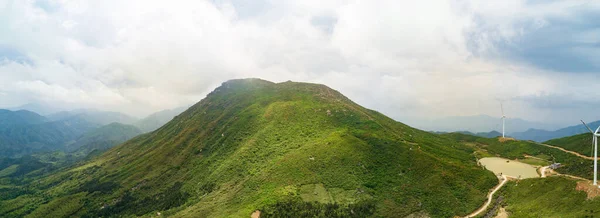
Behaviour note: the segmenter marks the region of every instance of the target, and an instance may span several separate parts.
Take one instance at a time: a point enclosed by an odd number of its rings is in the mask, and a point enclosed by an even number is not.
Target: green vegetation
[[[288,209],[305,215],[340,217],[353,216],[400,217],[416,213],[439,217],[463,216],[478,208],[485,200],[488,190],[498,183],[493,174],[478,167],[473,156],[475,148],[458,143],[445,137],[414,129],[354,103],[336,91],[322,85],[289,82],[277,84],[256,79],[227,81],[204,99],[156,131],[136,137],[87,162],[23,184],[4,183],[12,188],[24,190],[18,197],[10,196],[0,202],[0,214],[4,217],[45,214],[61,217],[143,216],[160,213],[167,216],[246,217],[256,210],[264,210],[266,216],[284,216]]]
[[[590,200],[586,200],[586,192],[576,190],[576,181],[562,177],[549,177],[544,179],[528,179],[515,182],[509,182],[501,189],[500,194],[505,197],[504,199],[507,211],[510,213],[510,217],[558,217],[562,218],[575,217],[596,217],[600,216],[600,198],[595,198]]]
[[[93,152],[94,150],[103,151],[107,150],[112,147],[116,145],[120,144],[132,138],[141,134],[141,130],[134,126],[117,123],[113,123],[103,126],[86,133],[75,141],[75,142],[66,146],[66,150],[73,152],[79,155],[86,155]]]
[[[562,167],[556,170],[557,172],[591,179],[593,171],[592,166],[592,161],[581,158],[575,155],[564,152],[554,148],[547,147],[531,141],[514,141],[510,140],[505,142],[501,142],[496,138],[484,138],[456,133],[445,134],[446,137],[460,141],[467,145],[471,146],[481,152],[495,155],[510,159],[526,159],[526,156],[533,156],[544,159],[551,162],[557,162],[562,163]]]
[[[561,147],[567,150],[576,152],[583,155],[588,156],[592,156],[592,136],[590,132],[582,134],[567,137],[550,140],[543,143],[550,145]]]
[[[528,157],[521,159],[517,159],[521,162],[536,166],[547,166],[551,164],[551,163],[552,162],[547,159],[541,159],[535,158]]]
[[[96,128],[96,124],[90,123],[84,120],[74,118],[65,120],[35,124],[23,124],[6,126],[0,129],[0,157],[18,157],[29,154],[52,151],[63,150],[65,144],[76,139],[85,133]]]

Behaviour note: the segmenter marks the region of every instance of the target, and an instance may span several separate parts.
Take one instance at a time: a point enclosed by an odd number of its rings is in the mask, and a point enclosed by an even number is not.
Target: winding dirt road
[[[475,217],[482,213],[488,208],[491,203],[493,199],[493,195],[508,181],[508,177],[505,175],[502,176],[502,181],[489,193],[488,194],[488,198],[487,202],[476,211],[464,217],[467,218]],[[564,149],[564,148],[559,147],[545,144],[541,143],[537,143],[539,144],[548,147],[560,150],[564,152],[569,153],[588,160],[593,160],[593,157],[586,156],[576,152]],[[560,176],[565,176],[570,177],[575,179],[586,180],[587,182],[587,179],[579,177],[566,174],[560,174],[553,171],[551,172],[553,173]],[[540,168],[541,179],[542,178],[546,178],[546,172],[549,166],[545,166]],[[515,177],[510,177],[513,178]]]
[[[506,175],[504,175],[502,176],[502,180],[488,195],[488,199],[486,203],[476,211],[466,216],[465,217],[465,218],[469,218],[474,217],[485,211],[491,203],[493,199],[493,195],[508,181],[508,179]]]
[[[561,151],[572,154],[585,159],[592,160],[593,160],[593,157],[586,156],[576,152],[564,149],[564,148],[559,147],[545,144],[541,143],[538,143],[541,145],[552,148],[561,150]]]

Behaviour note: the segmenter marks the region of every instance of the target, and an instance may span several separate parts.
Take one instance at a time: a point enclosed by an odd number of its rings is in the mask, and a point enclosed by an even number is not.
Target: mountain
[[[75,117],[74,118],[51,122],[21,125],[11,125],[0,129],[0,157],[6,157],[19,156],[39,152],[60,150],[64,149],[65,144],[76,139],[88,131],[97,128],[97,125]]]
[[[29,103],[27,104],[12,108],[7,108],[10,110],[14,111],[25,110],[29,111],[34,112],[43,116],[54,113],[64,110],[65,109],[56,106],[42,103]]]
[[[29,111],[25,110],[13,111],[8,110],[0,109],[0,128],[4,128],[10,126],[21,125],[38,124],[48,121],[45,117],[39,115],[39,114]]]
[[[89,131],[84,134],[73,142],[68,142],[64,148],[59,147],[48,151],[38,151],[34,153],[30,153],[17,157],[0,157],[0,180],[3,178],[9,178],[16,183],[23,183],[36,177],[50,174],[59,169],[70,166],[84,160],[98,155],[110,148],[134,137],[142,133],[140,130],[133,126],[117,123],[113,123]],[[11,185],[5,183],[4,185]]]
[[[99,151],[104,151],[114,146],[122,143],[143,133],[135,126],[118,123],[111,123],[88,132],[83,135],[79,138],[73,143],[66,145],[66,150],[81,154],[86,155],[96,150]]]
[[[487,138],[495,138],[501,136],[503,134],[497,131],[483,132],[474,133],[466,131],[459,131],[459,133],[461,133],[469,135],[477,136]]]
[[[547,141],[548,140],[571,136],[584,133],[589,132],[587,128],[582,124],[578,124],[580,125],[576,125],[564,128],[559,129],[554,131],[550,131],[537,129],[530,129],[524,132],[519,132],[511,133],[511,135],[517,139],[524,140],[531,140],[539,142]],[[600,126],[600,120],[587,124],[591,127],[596,127]]]
[[[562,138],[554,139],[544,142],[546,144],[552,145],[564,148],[567,150],[573,151],[586,156],[592,156],[592,134],[588,132],[589,133],[585,133],[567,137]]]
[[[66,119],[74,117],[78,117],[89,122],[98,124],[105,125],[116,122],[126,124],[132,124],[138,120],[138,119],[122,113],[118,112],[103,111],[87,109],[79,109],[77,110],[67,111],[63,111],[48,115],[48,119],[55,121]]]
[[[502,122],[500,117],[493,117],[486,115],[479,115],[475,116],[463,116],[447,117],[433,120],[418,122],[415,127],[426,130],[450,132],[462,131],[477,132],[488,132],[493,130],[500,131],[502,128]],[[544,129],[552,129],[556,127],[555,125],[529,121],[517,118],[508,118],[506,121],[506,130],[509,132],[521,132],[531,128]]]
[[[447,132],[441,131],[430,131],[431,133],[440,134],[461,133],[460,134],[475,136],[487,138],[495,138],[503,135],[499,132],[498,131],[482,132],[472,133],[474,132],[464,131]]]
[[[134,123],[135,127],[136,126],[144,132],[150,132],[155,130],[162,126],[171,120],[177,115],[181,113],[187,109],[189,107],[181,107],[179,108],[178,108],[167,110],[160,111],[152,114]]]
[[[336,91],[322,85],[290,82],[276,83],[255,79],[227,81],[199,102],[157,130],[134,138],[87,162],[35,180],[30,184],[13,185],[0,202],[0,213],[6,216],[55,217],[80,217],[153,216],[159,214],[178,217],[247,217],[256,210],[261,210],[261,217],[282,217],[297,216],[320,217],[395,217],[416,216],[446,217],[463,216],[479,208],[485,200],[488,190],[498,183],[496,176],[476,165],[472,148],[445,137],[412,128],[354,103]]]
[[[588,181],[584,181],[576,180],[561,176],[556,176],[543,179],[529,179],[518,181],[509,181],[502,190],[503,204],[510,217],[588,217],[596,217],[600,216],[600,210],[598,210],[600,202],[597,196],[598,188],[594,186]],[[589,199],[586,190],[592,193]]]

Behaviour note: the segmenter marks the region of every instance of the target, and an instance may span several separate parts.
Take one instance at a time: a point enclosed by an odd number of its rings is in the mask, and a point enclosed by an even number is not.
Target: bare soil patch
[[[587,193],[587,199],[592,199],[598,196],[600,196],[600,188],[596,187],[598,186],[591,185],[593,184],[589,181],[581,181],[577,182],[576,190],[581,191],[583,191]]]

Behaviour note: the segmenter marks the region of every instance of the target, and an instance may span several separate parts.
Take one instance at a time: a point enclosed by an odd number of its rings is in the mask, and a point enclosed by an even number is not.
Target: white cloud
[[[293,80],[324,83],[339,90],[361,104],[381,111],[398,119],[413,122],[423,118],[457,115],[496,114],[498,102],[548,94],[552,96],[580,96],[585,92],[573,84],[580,83],[599,88],[581,75],[562,75],[548,79],[549,73],[533,65],[514,61],[503,56],[501,44],[514,44],[530,32],[553,25],[549,17],[573,17],[567,6],[578,5],[574,1],[530,4],[520,0],[497,2],[479,1],[259,1],[250,3],[244,0],[194,1],[120,1],[48,0],[43,7],[34,1],[0,0],[0,33],[0,46],[15,49],[30,59],[31,64],[6,57],[0,63],[0,96],[0,107],[35,101],[58,102],[80,107],[95,107],[141,115],[198,101],[208,92],[222,82],[233,78],[258,77],[275,81]],[[540,108],[521,100],[513,100],[513,115],[540,121],[556,113],[538,113]],[[580,36],[579,40],[593,41],[593,33]]]

